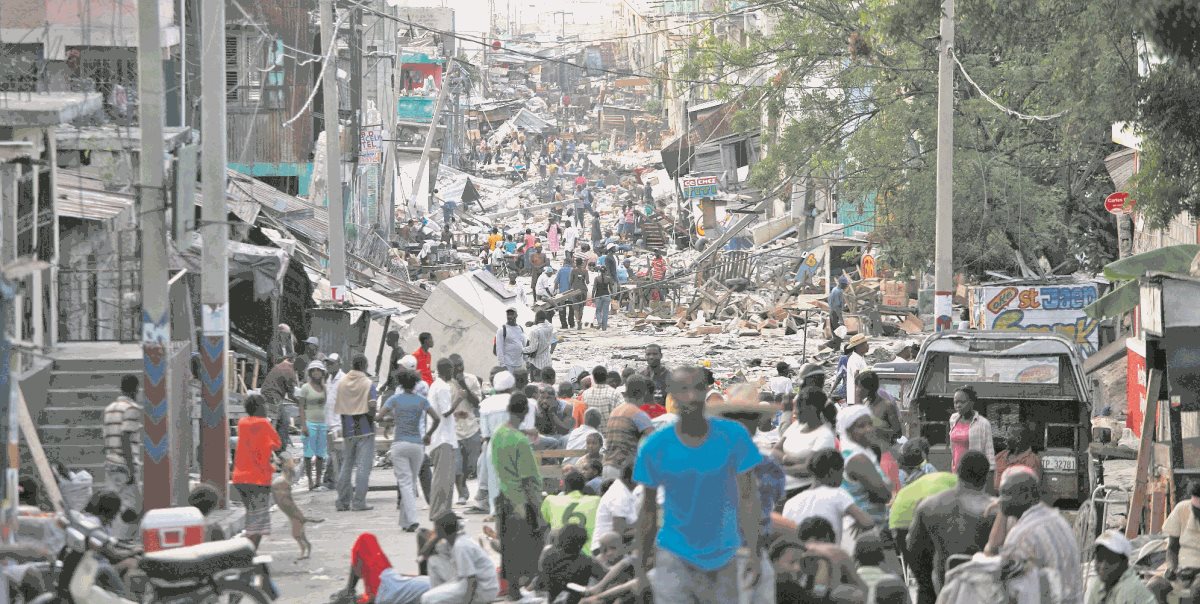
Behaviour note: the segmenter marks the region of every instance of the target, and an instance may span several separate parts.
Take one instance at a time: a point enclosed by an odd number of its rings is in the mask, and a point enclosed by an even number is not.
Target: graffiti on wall
[[[1098,322],[1084,314],[1083,309],[1097,299],[1098,293],[1095,284],[1068,284],[1064,285],[983,287],[980,296],[982,325],[984,329],[1050,333],[1058,333],[1073,341],[1084,356],[1094,353],[1099,345]]]

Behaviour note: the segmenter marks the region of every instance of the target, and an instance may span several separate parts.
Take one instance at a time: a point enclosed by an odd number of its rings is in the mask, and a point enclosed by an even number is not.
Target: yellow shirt
[[[490,234],[487,240],[489,247],[489,251],[493,251],[498,243],[502,240],[502,235],[498,234]]]

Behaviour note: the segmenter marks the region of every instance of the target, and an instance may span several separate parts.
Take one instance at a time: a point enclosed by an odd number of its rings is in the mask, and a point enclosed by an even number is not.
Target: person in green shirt
[[[303,438],[303,466],[307,479],[309,491],[315,491],[322,484],[325,462],[329,457],[327,441],[328,437],[328,426],[325,421],[325,406],[327,398],[325,381],[327,374],[323,360],[312,360],[308,365],[305,372],[308,381],[300,388],[297,400],[299,408],[299,417]]]
[[[583,490],[586,485],[586,479],[582,473],[573,470],[566,473],[563,478],[563,493],[548,496],[542,501],[541,514],[551,531],[556,531],[569,524],[581,525],[586,531],[589,545],[592,541],[595,520],[600,498],[596,496],[583,494]],[[590,556],[590,548],[584,548],[584,553]]]
[[[496,515],[501,551],[501,574],[508,585],[508,598],[515,601],[521,598],[520,588],[523,580],[531,580],[537,575],[537,564],[543,541],[538,512],[540,505],[542,479],[530,442],[519,427],[529,411],[529,401],[522,392],[513,392],[507,406],[510,419],[492,434],[490,444],[491,462],[496,469],[499,492],[496,502]]]
[[[1149,604],[1156,601],[1155,596],[1141,579],[1136,570],[1129,564],[1129,558],[1134,552],[1133,547],[1129,540],[1118,530],[1108,530],[1097,537],[1094,543],[1094,566],[1099,579],[1093,583],[1086,596],[1086,604]]]

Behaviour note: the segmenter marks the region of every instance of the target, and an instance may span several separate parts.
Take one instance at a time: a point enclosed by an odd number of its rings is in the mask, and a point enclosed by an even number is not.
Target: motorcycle
[[[62,548],[56,564],[57,578],[55,590],[32,599],[29,604],[133,604],[151,602],[165,604],[271,603],[279,596],[269,572],[270,556],[256,556],[253,544],[244,537],[148,553],[122,544],[96,523],[73,512],[58,516],[58,523],[66,531],[66,545]],[[128,574],[138,579],[131,594],[116,566],[137,567]]]

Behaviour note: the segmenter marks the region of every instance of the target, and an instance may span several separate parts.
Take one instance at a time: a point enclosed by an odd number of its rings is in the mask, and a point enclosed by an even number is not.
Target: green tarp
[[[1138,279],[1148,272],[1166,272],[1187,274],[1195,257],[1200,253],[1200,245],[1187,244],[1166,247],[1125,258],[1108,264],[1104,270],[1105,277],[1111,281],[1125,281],[1121,285],[1084,308],[1085,315],[1094,318],[1117,317],[1132,310],[1139,302],[1139,292]]]

